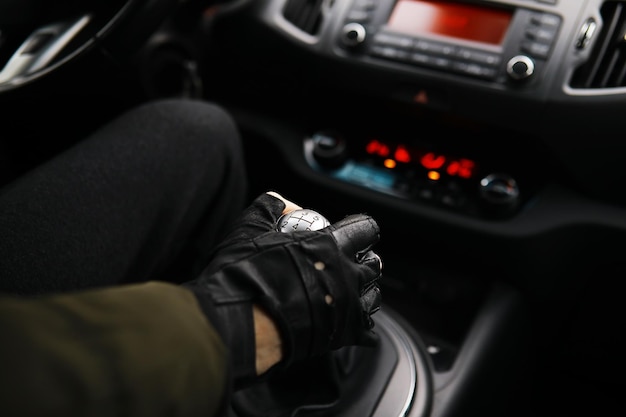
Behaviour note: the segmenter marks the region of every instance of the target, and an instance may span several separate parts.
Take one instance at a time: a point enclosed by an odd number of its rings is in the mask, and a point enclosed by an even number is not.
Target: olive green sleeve
[[[159,282],[147,283],[61,295],[24,299],[0,295],[0,415],[9,416],[131,416],[135,417],[182,416],[212,416],[218,412],[227,389],[227,353],[221,339],[200,308],[193,293],[176,285]]]

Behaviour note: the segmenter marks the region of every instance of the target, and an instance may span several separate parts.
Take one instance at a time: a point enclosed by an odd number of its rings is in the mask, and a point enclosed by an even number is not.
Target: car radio
[[[388,65],[398,65],[408,68],[423,68],[500,84],[530,80],[539,74],[549,58],[561,25],[561,19],[559,15],[542,10],[522,7],[502,2],[435,0],[399,0],[393,1],[355,0],[347,11],[336,37],[338,51],[351,57],[372,60]]]

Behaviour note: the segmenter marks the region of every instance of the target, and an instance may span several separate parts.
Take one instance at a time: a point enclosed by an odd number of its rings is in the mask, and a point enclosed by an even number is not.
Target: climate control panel
[[[399,198],[480,218],[499,219],[512,216],[520,209],[524,198],[520,185],[513,174],[497,169],[495,164],[473,158],[462,153],[432,148],[425,144],[408,143],[366,136],[348,141],[340,132],[333,130],[320,130],[304,140],[305,158],[313,169],[334,179]]]

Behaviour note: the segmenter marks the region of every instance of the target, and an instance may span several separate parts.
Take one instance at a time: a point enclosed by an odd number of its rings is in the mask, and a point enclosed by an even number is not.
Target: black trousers
[[[221,238],[247,201],[247,185],[244,158],[238,131],[231,117],[218,106],[200,101],[171,99],[145,104],[124,114],[57,156],[0,189],[0,291],[19,294],[34,294],[66,291],[150,280],[181,282],[194,278],[208,261],[211,249]]]

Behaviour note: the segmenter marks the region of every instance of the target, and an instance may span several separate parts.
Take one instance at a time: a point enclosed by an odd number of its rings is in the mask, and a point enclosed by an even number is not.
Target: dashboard
[[[620,392],[603,384],[615,373],[612,366],[597,366],[599,342],[609,362],[621,353],[612,339],[623,324],[622,300],[614,278],[626,270],[621,243],[626,237],[626,178],[623,110],[626,106],[626,1],[608,0],[190,0],[106,1],[104,24],[71,62],[50,61],[65,67],[65,77],[54,70],[46,94],[38,94],[39,82],[12,78],[12,73],[0,72],[0,96],[5,126],[14,126],[16,141],[1,144],[7,156],[16,148],[33,152],[32,136],[49,138],[48,131],[73,132],[63,137],[69,142],[135,102],[166,96],[181,96],[211,100],[225,107],[234,116],[244,141],[252,195],[272,188],[333,220],[351,212],[368,212],[381,226],[380,254],[385,263],[383,296],[391,316],[381,316],[386,343],[397,347],[401,360],[435,370],[417,379],[432,379],[431,389],[414,400],[437,411],[431,417],[464,415],[475,404],[500,400],[513,408],[499,392],[523,397],[525,408],[495,415],[582,415],[573,397],[589,406],[585,415],[599,415],[597,404],[619,404]],[[404,330],[411,329],[424,344],[416,353],[406,349]],[[536,414],[528,386],[547,399],[545,414]],[[415,386],[414,375],[381,376],[403,387]],[[526,371],[534,372],[530,384],[512,387]],[[0,60],[6,64],[15,48],[4,48]],[[368,402],[357,384],[349,394]],[[390,404],[407,410],[388,389]],[[57,151],[62,139],[42,142]],[[161,25],[161,15],[171,16]]]
[[[619,32],[623,21],[623,3],[591,0],[577,2],[544,0],[457,1],[430,0],[380,1],[355,0],[315,1],[275,0],[262,2],[252,6],[250,29],[260,24],[264,29],[245,36],[254,37],[269,30],[274,36],[257,59],[270,64],[271,44],[278,43],[276,62],[293,66],[296,59],[310,63],[295,71],[310,71],[321,83],[321,87],[346,91],[347,101],[364,95],[388,101],[379,116],[389,119],[389,130],[402,123],[417,124],[410,114],[426,113],[417,136],[443,147],[444,156],[468,159],[475,163],[481,180],[492,174],[496,176],[495,188],[501,191],[502,213],[518,206],[516,186],[524,186],[522,198],[547,182],[562,181],[587,195],[605,202],[623,204],[626,198],[616,191],[624,176],[610,168],[619,165],[623,148],[619,110],[626,99],[626,82],[621,75],[625,67],[620,54]],[[379,138],[390,146],[416,147],[404,138],[388,135]],[[462,199],[480,201],[467,210],[482,217],[482,198],[477,195]],[[341,110],[344,114],[368,111],[351,102]],[[358,138],[358,152],[363,152],[374,134]],[[389,180],[373,174],[375,188]],[[418,146],[417,153],[430,151],[429,145]],[[350,130],[358,130],[364,124],[356,123]],[[238,50],[248,42],[242,38]],[[238,34],[228,34],[228,38],[237,39]]]
[[[260,169],[269,179],[258,187],[280,183],[306,201],[308,189],[330,197],[321,210],[332,213],[334,203],[343,202],[342,210],[365,204],[386,222],[392,239],[413,234],[425,237],[419,247],[435,259],[450,257],[450,251],[437,252],[437,245],[445,246],[470,266],[499,265],[504,274],[538,294],[555,291],[553,269],[571,263],[572,252],[615,259],[607,236],[621,236],[626,229],[626,194],[619,191],[626,176],[621,168],[626,149],[622,134],[620,110],[626,100],[626,88],[618,76],[626,67],[620,62],[620,31],[625,21],[624,2],[593,0],[577,2],[545,0],[464,1],[438,0],[323,0],[269,0],[237,3],[212,23],[213,42],[210,56],[220,63],[208,69],[206,79],[222,81],[209,86],[208,96],[230,107],[249,139],[251,170]],[[449,245],[478,238],[485,246]],[[400,243],[390,251],[405,252]],[[418,17],[429,13],[429,22]],[[276,168],[269,161],[282,161]]]

